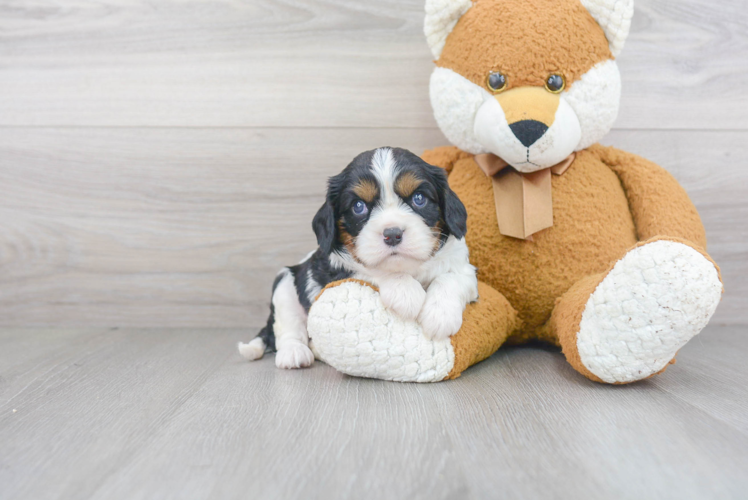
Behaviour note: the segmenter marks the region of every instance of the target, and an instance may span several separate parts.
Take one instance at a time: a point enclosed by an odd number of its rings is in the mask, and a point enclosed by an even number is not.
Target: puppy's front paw
[[[314,356],[311,350],[304,344],[297,342],[292,342],[284,345],[278,349],[275,359],[276,367],[284,369],[294,369],[312,366],[314,360]]]
[[[405,320],[412,320],[416,318],[423,305],[426,298],[426,293],[421,284],[411,276],[406,275],[388,280],[380,285],[380,297],[384,306],[392,311]]]
[[[448,338],[458,332],[461,327],[463,318],[463,308],[460,303],[452,298],[448,299],[441,297],[436,294],[429,294],[423,307],[418,317],[418,321],[421,325],[425,336],[432,340],[442,340]]]

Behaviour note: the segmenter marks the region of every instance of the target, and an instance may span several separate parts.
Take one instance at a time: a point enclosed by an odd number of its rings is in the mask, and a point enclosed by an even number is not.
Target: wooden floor
[[[404,384],[349,378],[320,363],[302,372],[275,369],[271,355],[256,363],[243,362],[233,346],[251,332],[232,330],[0,330],[0,499],[94,498],[99,499],[280,498],[461,498],[721,498],[746,498],[748,491],[748,334],[746,327],[711,327],[682,350],[677,364],[661,376],[635,385],[616,387],[593,384],[575,373],[556,350],[539,346],[505,349],[452,382],[429,385]]]

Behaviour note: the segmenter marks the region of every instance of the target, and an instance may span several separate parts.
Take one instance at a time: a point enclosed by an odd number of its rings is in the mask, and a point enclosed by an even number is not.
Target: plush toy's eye
[[[414,205],[419,208],[423,208],[426,204],[427,203],[427,199],[422,193],[418,192],[417,192],[413,195],[412,200]]]
[[[498,72],[493,72],[488,75],[487,80],[487,85],[490,90],[496,93],[500,92],[506,89],[507,85],[507,78],[502,73]]]
[[[563,91],[566,84],[565,79],[562,75],[554,74],[549,76],[546,82],[545,86],[548,91],[552,93],[559,93]]]
[[[353,205],[352,210],[355,215],[363,215],[367,213],[368,209],[367,204],[360,200]]]

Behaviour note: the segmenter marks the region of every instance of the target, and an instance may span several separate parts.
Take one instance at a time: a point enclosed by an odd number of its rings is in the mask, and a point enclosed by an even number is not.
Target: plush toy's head
[[[459,148],[472,154],[493,153],[521,172],[531,172],[557,164],[574,152],[588,147],[601,139],[610,129],[617,116],[620,97],[620,75],[614,58],[622,48],[628,33],[633,12],[633,0],[426,0],[425,34],[436,60],[437,67],[432,75],[430,88],[431,100],[437,122],[448,139]]]

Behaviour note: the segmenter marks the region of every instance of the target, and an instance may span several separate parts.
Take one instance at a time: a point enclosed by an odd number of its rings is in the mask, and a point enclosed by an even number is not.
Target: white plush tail
[[[265,350],[266,346],[262,338],[258,337],[247,343],[238,342],[238,347],[239,353],[246,359],[251,361],[259,359],[263,357]]]

